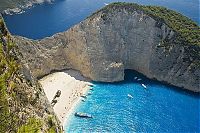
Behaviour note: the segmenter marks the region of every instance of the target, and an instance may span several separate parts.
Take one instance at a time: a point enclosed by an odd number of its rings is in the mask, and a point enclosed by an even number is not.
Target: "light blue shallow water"
[[[85,102],[81,102],[76,108],[65,127],[65,132],[77,132],[75,133],[84,132],[111,132],[115,133],[130,132],[157,132],[161,133],[165,132],[172,133],[200,133],[199,115],[200,99],[199,95],[191,93],[187,91],[170,86],[154,81],[150,80],[139,74],[133,71],[128,70],[130,71],[126,71],[126,77],[125,81],[118,83],[111,84],[103,83],[96,83],[91,95],[89,95]],[[90,119],[79,118],[74,116],[74,112],[83,112],[88,113],[94,116],[94,118]],[[134,76],[142,78],[142,81],[138,82],[139,81],[134,80]],[[142,82],[148,87],[145,90],[141,85]],[[131,99],[126,95],[130,94],[134,97]]]
[[[113,132],[117,133],[126,132],[166,132],[173,133],[177,132],[186,133],[200,132],[199,129],[200,125],[199,119],[200,113],[199,108],[200,106],[199,95],[170,86],[165,85],[154,81],[149,80],[137,73],[128,71],[126,74],[126,80],[123,82],[112,84],[95,83],[95,89],[85,102],[80,103],[75,110],[76,111],[86,112],[93,115],[95,119],[83,119],[77,118],[72,114],[69,120],[69,124],[65,126],[66,132]],[[55,3],[50,5],[46,4],[40,5],[33,8],[20,15],[4,16],[7,25],[12,34],[20,35],[34,39],[40,39],[44,37],[50,36],[57,32],[64,31],[84,19],[93,12],[106,5],[103,3],[109,3],[117,0],[57,0]],[[121,0],[119,1],[136,2],[142,4],[161,5],[180,12],[199,23],[199,0]],[[135,82],[133,76],[139,76],[143,78],[142,83],[147,85],[148,89],[146,91],[141,85],[141,83]],[[130,93],[134,99],[130,99],[126,96]]]
[[[140,4],[151,5],[157,5],[164,6],[182,13],[200,24],[199,15],[199,0],[56,0],[55,4],[45,4],[37,6],[29,10],[22,14],[10,16],[4,16],[5,20],[7,24],[8,28],[12,34],[19,35],[34,39],[40,39],[45,37],[50,36],[58,32],[64,31],[74,25],[78,23],[84,19],[92,13],[104,6],[105,6],[105,3],[109,3],[119,1],[131,2],[135,2]]]

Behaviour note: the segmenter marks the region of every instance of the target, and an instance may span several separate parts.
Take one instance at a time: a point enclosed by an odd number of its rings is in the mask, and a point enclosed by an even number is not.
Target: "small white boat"
[[[143,79],[139,78],[138,77],[137,81],[141,81]]]
[[[106,6],[110,4],[106,3],[104,3],[105,6],[106,4]]]
[[[146,90],[147,88],[147,86],[143,84],[141,84]]]
[[[127,95],[129,98],[133,98],[133,96],[129,94]]]
[[[137,77],[134,77],[135,80],[137,80]]]

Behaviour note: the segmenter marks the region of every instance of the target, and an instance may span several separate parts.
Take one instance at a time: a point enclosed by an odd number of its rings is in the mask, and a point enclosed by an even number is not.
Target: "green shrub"
[[[12,130],[12,128],[15,128],[16,124],[14,126],[13,123],[16,122],[16,118],[14,114],[10,111],[8,101],[9,96],[7,88],[9,86],[13,88],[15,87],[15,83],[12,80],[12,75],[18,70],[18,66],[16,62],[13,57],[9,54],[12,49],[13,49],[14,45],[11,40],[10,35],[6,34],[8,33],[5,27],[3,20],[0,17],[0,115],[1,113],[0,118],[1,122],[0,123],[0,132],[2,132],[4,133],[10,130]],[[3,45],[2,39],[1,39],[2,37],[6,38],[7,42],[7,43]],[[6,52],[5,50],[6,47]],[[12,97],[12,94],[11,95]]]
[[[105,7],[94,13],[89,17],[87,18],[93,19],[97,13],[101,12],[101,18],[106,22],[110,20],[110,13],[112,16],[112,12],[116,11],[120,12],[124,10],[124,9],[131,15],[134,11],[142,12],[153,18],[153,19],[157,21],[157,23],[158,24],[154,25],[161,29],[162,24],[165,23],[170,29],[176,33],[172,41],[168,39],[162,40],[161,46],[158,47],[164,47],[168,52],[172,44],[174,44],[183,46],[184,50],[185,58],[184,62],[192,63],[193,62],[199,62],[194,64],[199,64],[200,56],[200,27],[193,21],[187,17],[179,13],[164,7],[154,6],[149,6],[139,5],[134,3],[116,2],[117,3],[112,3]]]
[[[56,133],[56,126],[55,121],[56,121],[54,116],[50,115],[49,114],[47,122],[48,124],[49,130],[48,128],[48,133]]]
[[[28,123],[23,125],[18,129],[17,133],[40,133],[41,132],[42,124],[41,120],[37,120],[36,118],[29,118]]]
[[[117,2],[113,3],[112,3],[105,7],[94,13],[89,17],[91,17],[98,13],[102,11],[102,19],[105,20],[110,18],[107,18],[107,14],[113,11],[114,10],[120,10],[125,9],[130,13],[134,12],[134,11],[138,10],[142,11],[150,16],[159,22],[159,21],[164,22],[171,28],[178,33],[179,37],[179,39],[185,42],[187,42],[187,46],[188,44],[192,45],[196,45],[200,46],[200,28],[197,24],[187,17],[179,13],[172,10],[168,9],[164,7],[156,6],[149,6],[139,5],[134,3]]]

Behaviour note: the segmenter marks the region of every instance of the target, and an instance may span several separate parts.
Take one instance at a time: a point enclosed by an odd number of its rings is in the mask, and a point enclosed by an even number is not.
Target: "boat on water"
[[[110,4],[106,3],[104,3],[105,6],[106,4],[106,6]]]
[[[137,81],[141,81],[143,79],[139,78],[138,77]]]
[[[93,118],[93,116],[89,114],[81,112],[77,112],[74,114],[76,117],[87,118]]]
[[[135,80],[137,80],[137,77],[134,77]]]
[[[141,84],[146,90],[147,88],[147,86],[143,84]]]
[[[126,95],[130,98],[132,98],[134,97],[130,94]]]

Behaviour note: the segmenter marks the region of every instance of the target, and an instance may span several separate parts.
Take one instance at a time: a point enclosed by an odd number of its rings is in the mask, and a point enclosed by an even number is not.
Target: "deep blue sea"
[[[97,10],[109,3],[118,1],[133,2],[146,5],[157,5],[164,6],[171,9],[175,10],[189,17],[195,21],[200,24],[199,9],[199,0],[55,0],[54,4],[45,4],[37,6],[28,10],[22,14],[10,16],[3,16],[7,24],[8,28],[12,34],[24,36],[33,39],[40,39],[55,34],[55,33],[64,31],[74,25],[78,23]]]
[[[79,133],[77,132],[111,132],[115,133],[132,132],[157,132],[161,133],[165,132],[170,133],[200,133],[200,95],[158,82],[150,80],[138,73],[128,70],[126,73],[125,81],[118,83],[109,84],[107,83],[100,83],[94,82],[95,86],[93,91],[91,91],[92,95],[89,95],[85,102],[81,102],[72,113],[68,122],[65,127],[66,133],[71,132]],[[53,4],[47,4],[39,5],[27,10],[25,13],[11,16],[3,16],[11,33],[16,35],[20,35],[34,39],[40,39],[68,29],[75,24],[76,24],[83,20],[93,12],[102,7],[107,3],[113,2],[117,0],[58,0]],[[147,5],[159,5],[164,6],[182,13],[199,23],[199,0],[121,0],[119,1],[135,2]],[[74,116],[74,112],[87,112],[95,117],[92,119],[82,119]],[[143,79],[139,82],[133,79],[136,76]],[[148,88],[146,90],[141,86],[143,82]],[[132,95],[134,97],[129,99],[128,94]]]

